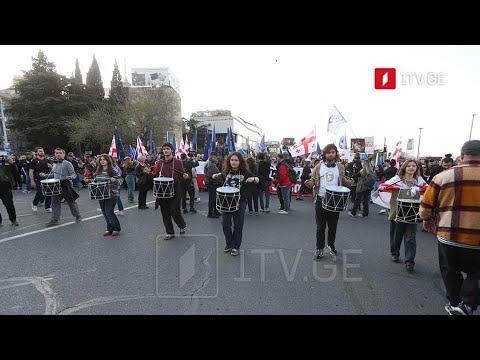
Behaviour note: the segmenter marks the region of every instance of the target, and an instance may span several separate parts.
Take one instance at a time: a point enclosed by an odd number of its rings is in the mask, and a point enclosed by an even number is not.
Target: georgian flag
[[[183,140],[183,136],[180,144],[180,145],[177,149],[175,153],[175,156],[178,158],[180,158],[180,155],[184,153],[187,153],[185,148],[185,144]]]
[[[290,152],[292,156],[298,156],[308,154],[314,151],[315,151],[315,142],[316,144],[315,132],[313,129],[308,135],[304,137],[296,144],[289,149],[289,153]]]
[[[137,144],[136,149],[137,153],[137,157],[141,155],[142,156],[146,158],[148,155],[148,153],[146,149],[139,136],[137,138]]]
[[[111,156],[113,158],[117,158],[117,152],[115,139],[115,135],[114,134],[112,140],[111,145],[109,151],[109,156]]]
[[[188,155],[188,151],[190,150],[190,143],[188,139],[188,135],[186,133],[185,146],[185,150]]]
[[[395,160],[396,160],[396,166],[394,166],[398,169],[399,168],[400,156],[400,155],[402,151],[401,138],[400,139],[396,144],[396,148],[391,158]]]

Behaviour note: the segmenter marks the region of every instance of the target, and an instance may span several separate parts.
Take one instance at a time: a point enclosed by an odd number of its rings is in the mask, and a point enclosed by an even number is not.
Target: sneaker
[[[409,263],[407,263],[406,266],[406,270],[410,273],[412,273],[414,270],[414,265],[413,265]]]
[[[120,235],[120,232],[118,231],[113,231],[111,234],[111,236],[116,236]]]
[[[43,205],[44,203],[44,201],[41,201],[37,204],[39,205]]]
[[[337,250],[336,250],[334,245],[327,245],[327,247],[329,250],[331,255],[336,256],[337,256]]]
[[[200,202],[200,198],[196,198],[195,200],[196,204],[198,202]]]
[[[11,225],[15,226],[19,226],[19,223],[15,220],[10,222],[13,224]]]
[[[357,214],[357,217],[361,218],[365,217],[365,216],[361,214]]]
[[[47,212],[51,213],[52,211],[52,209],[51,208],[47,208],[46,207],[45,212]]]
[[[383,209],[379,211],[379,214],[382,214],[386,213],[386,209]]]
[[[448,313],[450,315],[454,315],[453,310],[453,306],[451,304],[447,304],[445,307],[445,309]]]
[[[227,245],[226,245],[224,249],[224,252],[231,252],[232,248],[231,246]]]
[[[398,263],[399,261],[399,256],[395,255],[391,255],[393,256],[391,258],[394,263]]]
[[[34,205],[32,205],[32,210],[36,212],[38,211],[38,207]]]
[[[470,307],[462,302],[458,307],[451,306],[451,314],[454,315],[473,315],[473,312]]]
[[[108,231],[105,231],[103,234],[103,236],[108,236],[112,235],[112,232]]]
[[[186,228],[182,228],[181,230],[180,228],[180,234],[185,234],[186,230]]]
[[[254,212],[253,211],[249,211],[249,215],[254,215]]]
[[[54,226],[58,225],[58,220],[51,220],[45,225],[48,227]]]
[[[255,216],[259,216],[259,212],[255,212]]]
[[[297,197],[296,200],[299,201],[304,201],[304,199],[302,198]]]
[[[124,216],[124,211],[120,211],[118,210],[114,213],[119,216]]]
[[[183,209],[183,212],[184,214],[190,212],[186,209]]]
[[[353,214],[350,210],[348,213],[349,216],[354,217],[357,215],[355,214]]]
[[[268,208],[266,208],[265,211],[266,213],[270,213],[270,209]]]
[[[80,216],[79,216],[75,218],[75,222],[77,222],[77,223],[82,221],[82,217]]]
[[[28,190],[23,190],[23,193],[27,193],[27,194],[31,192]]]
[[[277,213],[280,214],[288,214],[290,213],[284,210],[281,210]]]
[[[258,210],[261,212],[265,212],[265,210],[263,209]]]
[[[190,212],[194,214],[198,212],[194,209],[190,209]]]
[[[234,248],[230,250],[232,251],[230,252],[232,256],[237,256],[239,254],[239,250]]]
[[[173,234],[169,234],[165,236],[164,239],[165,240],[169,240],[175,237],[174,236]]]
[[[315,253],[314,254],[314,260],[318,260],[317,261],[323,257],[324,255],[323,250],[321,249],[316,249]]]
[[[63,204],[67,201],[63,198],[62,200],[61,200],[62,205]]]

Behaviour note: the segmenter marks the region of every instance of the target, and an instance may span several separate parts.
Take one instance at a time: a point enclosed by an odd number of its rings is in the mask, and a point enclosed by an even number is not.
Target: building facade
[[[209,110],[205,111],[198,111],[192,115],[192,119],[198,122],[198,126],[206,125],[210,134],[215,126],[216,140],[221,147],[226,141],[228,127],[232,129],[236,149],[239,150],[243,149],[246,150],[258,150],[258,146],[261,140],[263,132],[261,128],[256,125],[245,120],[239,116],[234,115],[233,116],[229,110]]]

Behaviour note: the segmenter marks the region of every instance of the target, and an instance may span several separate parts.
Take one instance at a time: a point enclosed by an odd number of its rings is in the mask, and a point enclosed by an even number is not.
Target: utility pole
[[[420,148],[421,135],[422,131],[423,128],[419,128],[420,131],[419,134],[418,148],[417,153],[417,161],[419,160]]]
[[[4,137],[4,147],[8,147],[8,139],[6,127],[6,122],[4,113],[3,102],[2,98],[0,96],[0,112],[2,120],[2,125]]]
[[[478,114],[473,114],[472,117],[471,127],[470,132],[469,141],[471,140],[473,127],[474,119],[474,117]]]

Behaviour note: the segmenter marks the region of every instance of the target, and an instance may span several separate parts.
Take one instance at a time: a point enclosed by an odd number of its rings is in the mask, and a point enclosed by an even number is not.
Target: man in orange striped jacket
[[[450,303],[444,308],[452,315],[471,315],[476,309],[480,302],[480,291],[479,287],[480,279],[480,140],[473,140],[465,143],[461,150],[461,164],[440,173],[432,179],[422,201],[420,209],[420,217],[426,221],[426,228],[432,227],[435,221],[437,227],[436,232],[439,241],[438,246],[440,270],[446,287],[446,296]],[[432,219],[433,209],[436,209],[436,218]],[[468,277],[464,280],[461,271],[466,273]]]

